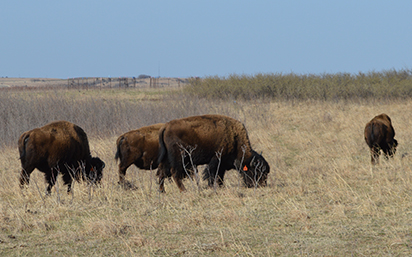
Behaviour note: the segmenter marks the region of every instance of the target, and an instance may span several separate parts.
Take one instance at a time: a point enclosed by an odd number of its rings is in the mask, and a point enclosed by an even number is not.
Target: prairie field
[[[216,98],[201,98],[180,88],[125,89],[119,88],[39,89],[0,90],[0,209],[0,256],[406,256],[412,254],[412,113],[412,100],[408,98],[384,99],[365,98],[333,99],[287,99],[256,97],[250,99]],[[265,157],[271,168],[267,187],[253,189],[243,188],[236,170],[228,171],[224,187],[210,190],[204,180],[199,187],[189,178],[184,180],[187,191],[181,194],[173,181],[165,182],[166,194],[159,193],[155,170],[148,171],[130,167],[125,178],[136,187],[127,190],[119,186],[117,164],[114,159],[117,137],[132,129],[177,118],[208,113],[228,115],[245,123],[253,148]],[[17,146],[18,137],[25,131],[44,125],[55,120],[67,120],[81,126],[88,134],[92,155],[99,157],[106,162],[101,186],[93,187],[83,183],[74,183],[72,193],[68,194],[60,179],[49,196],[45,195],[44,175],[36,170],[32,174],[30,185],[21,190],[18,181],[21,166]],[[394,158],[387,160],[381,156],[379,165],[371,166],[369,149],[364,140],[364,125],[379,113],[387,113],[391,118],[399,145]]]

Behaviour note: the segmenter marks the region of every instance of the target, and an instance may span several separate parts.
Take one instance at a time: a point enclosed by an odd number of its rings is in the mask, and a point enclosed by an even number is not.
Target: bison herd
[[[220,115],[202,115],[173,120],[164,124],[157,124],[130,131],[120,136],[116,142],[117,150],[114,158],[119,161],[119,184],[124,185],[127,168],[133,164],[138,168],[147,170],[156,169],[159,180],[159,191],[164,192],[164,179],[173,178],[180,190],[186,190],[181,179],[192,175],[198,165],[206,165],[202,175],[208,182],[209,186],[223,185],[224,176],[226,171],[232,169],[239,170],[245,186],[250,187],[265,186],[270,168],[263,156],[252,149],[246,129],[242,123],[232,118]],[[35,168],[44,173],[48,185],[46,191],[49,195],[56,181],[58,174],[62,173],[64,184],[68,186],[67,192],[70,192],[73,179],[77,181],[81,179],[92,184],[100,183],[105,164],[101,159],[91,156],[87,134],[78,126],[66,121],[57,121],[23,133],[20,137],[18,143],[22,169],[20,173],[20,183],[22,187],[29,182],[30,175]]]
[[[171,177],[182,192],[186,190],[181,180],[192,175],[199,165],[205,165],[203,172],[203,179],[208,181],[208,187],[223,186],[225,171],[234,169],[239,172],[243,185],[250,188],[267,185],[267,178],[270,171],[270,166],[262,155],[253,150],[245,126],[239,121],[223,115],[203,115],[177,119],[167,122],[144,127],[130,131],[118,137],[116,147],[115,159],[120,161],[118,166],[119,184],[124,185],[126,181],[126,170],[133,164],[138,168],[146,170],[157,169],[157,176],[159,180],[159,192],[165,192],[164,180]],[[73,180],[79,181],[83,180],[91,184],[100,183],[105,165],[101,159],[91,156],[88,139],[83,129],[76,125],[66,121],[57,121],[23,133],[18,140],[18,146],[22,168],[20,175],[20,183],[21,187],[29,183],[31,173],[36,168],[45,174],[45,179],[48,185],[45,193],[50,194],[59,173],[63,176],[63,181],[70,193]],[[394,138],[395,133],[388,115],[382,114],[375,117],[367,123],[364,132],[365,140],[370,149],[372,165],[377,163],[381,149],[387,159],[395,154],[398,143]]]

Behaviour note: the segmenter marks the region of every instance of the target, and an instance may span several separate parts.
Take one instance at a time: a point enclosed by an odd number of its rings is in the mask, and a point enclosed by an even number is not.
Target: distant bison
[[[204,171],[204,179],[207,179],[210,187],[214,186],[216,181],[219,185],[223,184],[225,172],[231,169],[237,169],[241,174],[245,186],[249,187],[260,186],[265,186],[267,183],[267,176],[270,170],[269,166],[265,159],[259,154],[252,150],[246,129],[242,123],[232,118],[220,115],[205,115],[201,116],[195,116],[169,121],[159,132],[159,142],[160,146],[158,175],[160,186],[159,190],[164,193],[164,179],[167,177],[173,177],[178,187],[182,191],[186,190],[181,180],[188,175],[191,168],[199,165],[208,164]]]
[[[118,138],[116,143],[117,147],[117,151],[115,155],[116,160],[120,159],[119,168],[119,185],[125,182],[126,171],[129,166],[133,164],[137,167],[145,170],[156,169],[158,166],[157,160],[159,151],[159,135],[158,137],[159,130],[164,124],[158,124],[144,127],[125,133]]]
[[[64,184],[68,186],[67,192],[70,192],[73,178],[78,182],[81,178],[87,182],[96,183],[100,182],[102,177],[102,172],[105,165],[103,161],[97,157],[92,158],[90,152],[88,139],[86,134],[83,129],[76,125],[66,121],[56,121],[39,128],[34,129],[23,133],[18,140],[18,145],[22,170],[20,174],[20,185],[23,186],[29,183],[31,173],[36,168],[45,174],[45,178],[48,183],[47,192],[49,195],[56,181],[59,172],[63,175]]]
[[[371,163],[374,164],[378,163],[379,160],[380,150],[382,150],[386,158],[391,157],[395,154],[398,143],[396,139],[394,139],[395,133],[393,126],[392,128],[391,120],[387,114],[381,114],[376,116],[369,122],[366,125],[364,133],[365,140],[370,149],[371,155]]]

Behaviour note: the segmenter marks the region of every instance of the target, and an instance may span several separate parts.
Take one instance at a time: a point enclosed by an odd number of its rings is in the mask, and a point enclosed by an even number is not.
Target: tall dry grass
[[[367,99],[389,99],[408,98],[412,97],[412,70],[408,69],[402,70],[387,70],[387,71],[352,74],[347,73],[325,74],[316,75],[312,74],[271,74],[239,75],[235,74],[225,77],[211,76],[200,79],[191,79],[190,86],[185,89],[187,93],[211,99],[244,99],[248,100],[256,98],[267,98],[281,100],[340,100],[344,99],[348,100]]]
[[[272,100],[228,101],[199,99],[159,91],[113,90],[56,90],[39,92],[29,95],[23,92],[0,94],[0,99],[12,99],[6,104],[1,103],[3,122],[0,161],[0,253],[4,256],[37,255],[74,256],[170,256],[277,256],[314,255],[343,256],[410,255],[412,243],[411,158],[412,149],[410,127],[412,100],[382,101],[369,100],[324,101],[304,100],[295,101]],[[114,156],[116,136],[131,129],[180,117],[205,113],[218,113],[235,117],[246,124],[254,150],[261,151],[271,166],[268,187],[254,190],[241,187],[236,171],[229,171],[225,187],[216,191],[206,188],[206,183],[202,182],[200,191],[188,178],[184,182],[188,191],[181,194],[173,182],[166,183],[166,194],[158,194],[155,171],[142,171],[132,167],[127,172],[127,179],[136,186],[137,190],[124,190],[117,185],[118,175]],[[73,194],[67,195],[59,182],[49,197],[44,196],[45,183],[41,173],[35,170],[30,186],[22,191],[18,186],[19,162],[16,141],[22,131],[41,125],[55,119],[66,119],[81,125],[89,135],[92,152],[106,162],[102,186],[95,189],[81,183],[74,184]],[[392,119],[399,145],[396,157],[371,169],[369,151],[363,139],[363,126],[374,116],[386,112]]]
[[[194,98],[183,98],[177,101],[164,101],[162,96],[176,93],[174,91],[134,89],[104,89],[100,90],[92,89],[77,90],[63,89],[45,90],[38,89],[34,90],[0,91],[0,117],[3,125],[0,129],[0,145],[13,146],[22,132],[38,127],[55,120],[66,120],[79,125],[90,135],[103,137],[119,135],[129,130],[156,123],[163,122],[176,118],[206,113],[228,113],[222,107],[211,105],[205,100]]]

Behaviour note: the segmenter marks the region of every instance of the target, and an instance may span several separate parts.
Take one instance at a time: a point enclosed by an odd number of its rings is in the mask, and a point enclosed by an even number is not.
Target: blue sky
[[[35,1],[24,0],[20,1],[3,0],[0,9],[0,77],[41,77],[45,78],[137,76],[141,74],[166,77],[217,76],[227,76],[233,74],[281,73],[316,74],[346,72],[352,73],[400,69],[412,69],[412,0],[379,1],[352,0],[340,1],[305,1],[301,0],[279,1],[204,1],[190,0],[158,1],[107,0]]]

